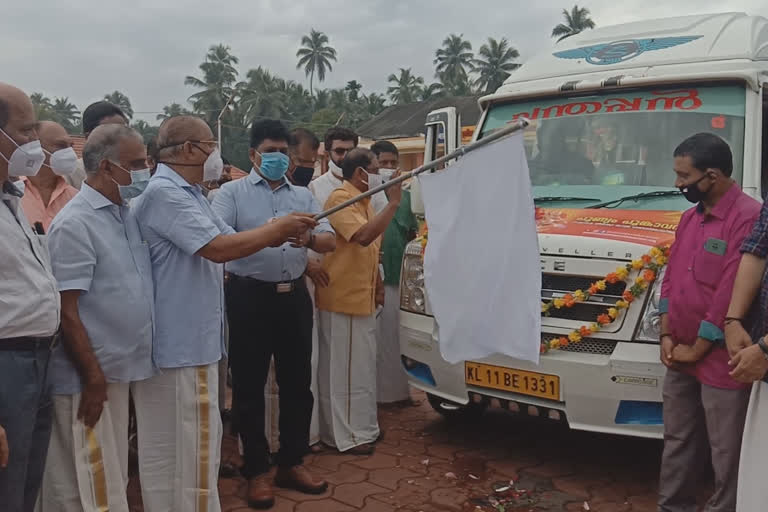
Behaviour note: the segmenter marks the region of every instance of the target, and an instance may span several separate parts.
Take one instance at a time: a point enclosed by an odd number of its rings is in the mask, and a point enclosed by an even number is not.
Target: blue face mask
[[[278,181],[282,179],[287,171],[290,161],[288,156],[280,152],[258,153],[261,157],[261,164],[259,167],[260,174],[269,181]]]
[[[149,168],[140,170],[130,171],[123,168],[119,165],[111,162],[116,166],[123,171],[129,173],[131,176],[131,185],[121,185],[115,182],[118,186],[119,193],[122,199],[126,201],[139,196],[146,188],[151,177],[151,172]]]

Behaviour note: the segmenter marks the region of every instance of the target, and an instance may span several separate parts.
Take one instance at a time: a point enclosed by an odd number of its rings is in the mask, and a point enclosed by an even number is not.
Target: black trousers
[[[294,282],[294,290],[278,294],[275,285],[232,275],[225,287],[229,331],[229,357],[232,376],[233,404],[232,416],[233,426],[241,437],[244,453],[243,474],[247,479],[268,472],[270,463],[270,456],[265,431],[265,386],[272,357],[274,357],[277,384],[279,388],[279,436],[280,448],[276,461],[278,466],[288,468],[302,464],[303,457],[308,451],[309,430],[314,399],[311,390],[311,368],[313,313],[312,302],[303,278]]]

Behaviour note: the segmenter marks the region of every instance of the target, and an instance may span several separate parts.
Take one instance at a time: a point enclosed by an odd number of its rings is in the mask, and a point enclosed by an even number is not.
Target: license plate
[[[465,362],[465,380],[468,385],[522,394],[556,401],[560,401],[560,380],[558,376],[544,374],[472,362]]]

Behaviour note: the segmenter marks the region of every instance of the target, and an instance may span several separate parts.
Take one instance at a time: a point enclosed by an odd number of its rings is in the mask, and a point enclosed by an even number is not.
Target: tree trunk
[[[313,83],[314,69],[312,69],[310,75],[310,94],[314,99],[313,88]]]

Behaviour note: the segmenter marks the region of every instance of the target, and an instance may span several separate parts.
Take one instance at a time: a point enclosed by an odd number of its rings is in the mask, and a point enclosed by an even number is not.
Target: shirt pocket
[[[693,266],[693,270],[694,278],[697,282],[702,284],[711,288],[715,288],[719,282],[724,262],[724,255],[720,255],[704,251],[697,254],[694,259]]]

